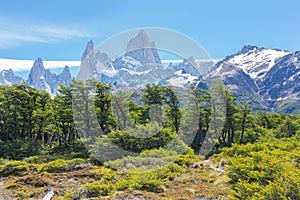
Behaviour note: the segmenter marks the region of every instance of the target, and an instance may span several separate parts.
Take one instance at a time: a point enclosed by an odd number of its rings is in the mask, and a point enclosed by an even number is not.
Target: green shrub
[[[148,157],[157,158],[164,158],[172,156],[176,156],[178,155],[177,152],[169,150],[166,150],[162,148],[160,148],[158,149],[145,150],[140,153],[141,158],[142,157],[146,157],[150,158]]]
[[[17,187],[16,183],[10,183],[6,185],[5,184],[5,189],[15,189]]]
[[[16,195],[21,199],[25,199],[29,197],[29,196],[26,192],[22,190],[23,191],[16,191]]]
[[[179,154],[175,151],[158,148],[160,149],[143,150],[138,156],[134,157],[129,156],[124,158],[111,161],[107,162],[105,162],[105,165],[111,168],[115,169],[119,169],[127,171],[139,171],[141,172],[149,170],[154,170],[161,167],[169,164],[174,162],[180,165],[190,166],[196,159],[196,157],[193,152],[192,148],[188,148],[186,154]]]
[[[41,164],[46,162],[47,160],[48,159],[44,156],[40,156],[36,155],[37,156],[31,156],[27,158],[24,159],[24,161],[29,163],[36,164]]]
[[[12,142],[0,142],[0,151],[3,157],[4,158],[17,160],[21,160],[28,157],[39,154],[42,148],[40,142],[34,140],[24,139],[16,139]]]
[[[81,186],[81,190],[85,191],[86,196],[87,198],[96,197],[107,196],[114,188],[114,184],[110,182],[100,181],[94,181],[94,182],[87,184],[85,184]]]
[[[223,155],[228,162],[228,175],[234,190],[234,194],[233,199],[300,199],[300,170],[298,162],[300,151],[300,142],[296,142],[294,138],[284,138],[280,139],[271,139],[268,141],[261,141],[257,144],[238,145],[234,145],[230,148],[224,149]]]
[[[74,192],[69,192],[65,194],[64,193],[63,199],[72,199],[75,194]]]
[[[141,173],[139,172],[131,172],[123,179],[118,180],[116,184],[116,188],[119,190],[128,189],[126,188],[131,188],[135,190],[141,190],[151,192],[163,192],[163,190],[161,186],[166,184],[168,181],[172,180],[177,176],[184,172],[184,168],[174,163],[172,163],[168,165],[157,169]]]
[[[88,156],[90,156],[88,151],[84,144],[85,143],[87,142],[86,139],[78,139],[70,143],[71,146],[66,147],[65,145],[60,146],[59,143],[55,143],[51,149],[44,149],[45,151],[41,153],[47,154],[50,153],[50,155],[64,159],[82,158],[85,159],[90,157]]]
[[[24,172],[28,171],[29,167],[29,164],[25,162],[17,161],[9,161],[4,164],[5,165],[0,166],[0,176],[18,175],[20,175]]]
[[[160,129],[159,125],[154,123],[154,124],[143,126],[145,125],[139,125],[138,124],[136,128],[131,128],[129,127],[123,131],[119,131],[111,132],[108,134],[108,138],[112,143],[125,150],[139,153],[144,150],[157,148],[162,147],[163,147],[169,143],[174,137],[175,139],[176,134],[175,132],[168,128],[164,128]]]
[[[197,159],[193,152],[188,152],[190,153],[184,154],[179,156],[177,160],[174,162],[177,163],[178,165],[185,166],[191,166]]]
[[[2,158],[0,158],[0,165],[3,165],[5,162],[6,161]]]
[[[80,158],[75,158],[77,159],[68,160],[58,159],[42,165],[38,168],[38,172],[46,171],[47,172],[62,172],[76,170],[74,169],[81,168],[78,166],[82,164],[86,161],[84,159]]]

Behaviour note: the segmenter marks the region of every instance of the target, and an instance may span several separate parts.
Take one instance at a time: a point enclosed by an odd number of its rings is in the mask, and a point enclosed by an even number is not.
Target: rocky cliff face
[[[98,81],[101,76],[101,72],[105,71],[106,68],[110,68],[111,60],[108,55],[94,48],[94,44],[92,40],[87,43],[87,44],[86,48],[82,55],[80,69],[77,78],[84,80],[91,78],[97,79]]]
[[[14,71],[11,69],[7,70],[3,70],[1,73],[0,71],[0,84],[7,85],[11,85],[24,82],[24,80],[20,77],[15,75]]]
[[[63,71],[63,72],[58,75],[51,73],[50,69],[45,69],[41,58],[37,58],[34,63],[31,69],[26,82],[29,85],[39,90],[44,90],[48,92],[49,93],[53,93],[58,89],[59,85],[59,83],[66,85],[71,81],[71,74],[69,68],[66,66]]]
[[[70,74],[70,70],[68,66],[65,66],[63,70],[60,74],[57,75],[57,79],[58,83],[60,83],[64,85],[69,86],[69,82],[71,81],[72,77],[71,72]]]
[[[140,30],[138,34],[129,41],[127,47],[125,56],[129,56],[140,62],[142,64],[146,64],[155,63],[160,64],[161,62],[156,46],[154,41],[150,42],[149,36],[147,34],[144,30]]]
[[[89,53],[93,51],[94,49],[94,44],[93,40],[90,40],[87,44],[85,49],[82,55],[81,59],[81,63],[88,57]]]

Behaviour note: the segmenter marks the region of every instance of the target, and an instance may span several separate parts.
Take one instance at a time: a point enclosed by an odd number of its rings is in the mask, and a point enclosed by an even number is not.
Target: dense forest
[[[147,85],[144,90],[118,93],[112,92],[111,86],[90,79],[85,83],[79,80],[73,79],[68,87],[62,85],[53,97],[46,92],[37,90],[25,84],[18,84],[10,86],[0,86],[0,180],[4,185],[4,193],[15,199],[24,199],[32,197],[40,198],[39,194],[45,194],[50,187],[54,188],[54,199],[76,199],[94,197],[114,196],[120,191],[131,193],[141,190],[143,196],[158,194],[163,194],[158,198],[169,195],[171,190],[176,190],[174,183],[185,176],[193,174],[194,178],[178,183],[184,192],[171,198],[184,197],[188,199],[200,196],[208,196],[212,198],[249,199],[300,199],[300,115],[294,115],[253,111],[249,106],[250,101],[240,101],[230,94],[229,89],[217,84],[209,91],[192,87],[188,88],[189,94],[181,94],[169,86]],[[220,121],[221,116],[217,116],[215,103],[219,98],[224,102],[224,112],[222,128],[214,131],[216,138],[207,139],[212,121]],[[55,177],[69,177],[65,173],[75,173],[75,171],[84,173],[76,176],[81,177],[71,188],[57,192],[55,188],[63,188],[67,186],[58,186]],[[214,144],[209,154],[201,155],[201,148],[208,143]],[[182,99],[189,99],[194,106],[184,105]],[[119,154],[114,148],[121,148],[125,153]],[[217,91],[219,95],[217,99],[213,93]],[[196,183],[195,176],[202,180]],[[211,175],[215,171],[222,174]],[[190,186],[188,181],[192,181],[194,185]],[[207,170],[207,163],[211,166]]]

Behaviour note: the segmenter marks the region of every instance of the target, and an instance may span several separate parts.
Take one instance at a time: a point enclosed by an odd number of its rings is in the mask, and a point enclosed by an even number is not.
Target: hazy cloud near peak
[[[15,71],[20,71],[29,70],[32,68],[34,61],[35,60],[22,60],[8,59],[0,58],[0,72],[3,70],[8,70],[11,68]],[[76,67],[80,66],[80,61],[76,61],[72,60],[74,61],[43,61],[43,64],[46,69],[49,69],[62,68],[67,65],[67,66],[72,67]]]

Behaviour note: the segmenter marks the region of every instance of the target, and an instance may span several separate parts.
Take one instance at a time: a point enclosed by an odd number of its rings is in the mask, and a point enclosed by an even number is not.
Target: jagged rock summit
[[[129,56],[140,62],[142,63],[140,64],[148,64],[155,63],[160,64],[161,60],[158,53],[155,42],[153,40],[151,43],[148,35],[145,30],[140,30],[136,36],[131,39],[128,43],[125,56]]]
[[[63,71],[59,74],[57,75],[53,73],[48,69],[45,69],[42,59],[39,56],[35,61],[30,71],[30,72],[26,81],[27,84],[39,90],[44,90],[48,92],[53,94],[58,88],[60,83],[65,84],[63,85],[68,85],[71,80],[71,74],[68,66],[65,67]]]
[[[7,85],[11,85],[24,82],[24,80],[20,77],[15,75],[14,71],[10,68],[9,70],[4,70],[1,72],[0,73],[0,84]]]

